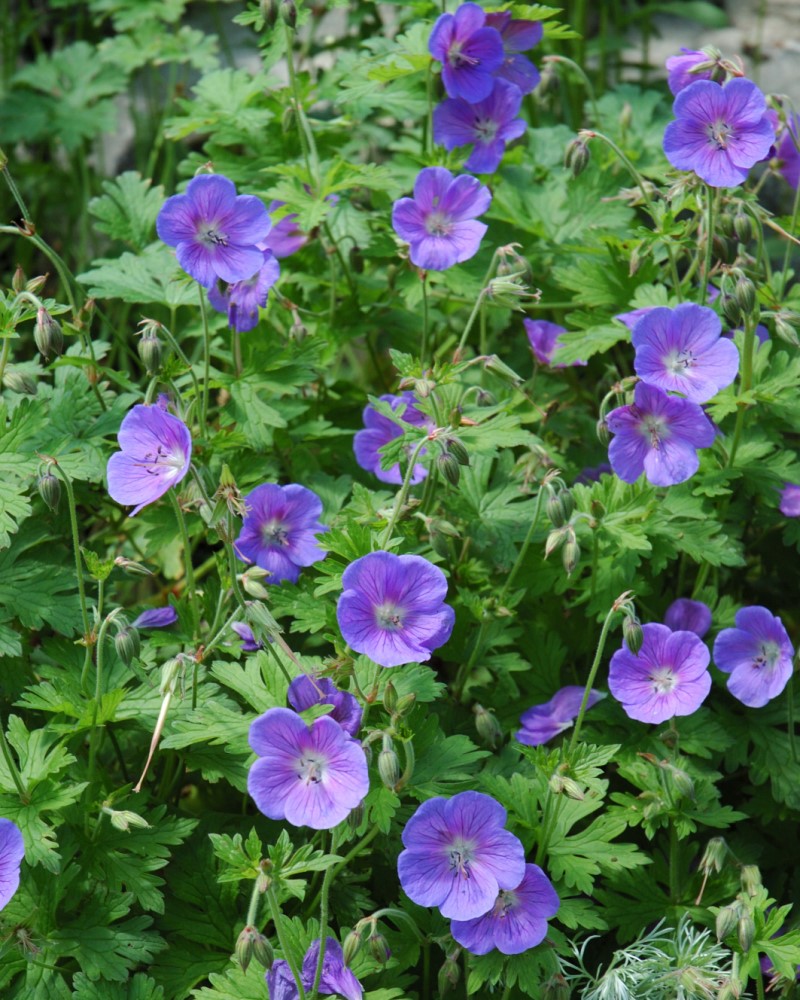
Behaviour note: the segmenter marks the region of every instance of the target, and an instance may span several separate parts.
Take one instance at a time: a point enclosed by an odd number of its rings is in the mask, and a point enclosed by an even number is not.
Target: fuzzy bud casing
[[[34,329],[34,340],[39,351],[47,361],[51,355],[60,355],[63,351],[63,335],[60,325],[50,314],[47,310],[42,307],[37,310],[37,317]]]
[[[623,636],[630,651],[637,656],[642,647],[644,638],[641,623],[637,617],[626,615],[622,623]]]
[[[447,451],[440,453],[436,458],[436,467],[446,480],[453,486],[458,486],[460,478],[460,466],[458,461],[454,455]]]
[[[360,951],[362,943],[361,934],[353,928],[347,935],[344,940],[343,947],[343,957],[345,966],[350,966],[352,962]]]
[[[58,511],[61,495],[61,487],[59,479],[48,470],[39,479],[37,485],[39,493],[42,498],[50,510],[54,513]]]
[[[374,960],[383,965],[386,964],[391,956],[391,952],[384,936],[380,932],[376,931],[368,937],[368,944],[369,950]]]
[[[3,386],[18,394],[30,395],[35,396],[37,393],[37,383],[29,374],[16,368],[8,367],[4,373],[2,382]]]
[[[472,708],[475,718],[475,724],[477,732],[481,740],[493,749],[502,741],[503,732],[495,715],[486,709],[481,705],[476,703]]]
[[[138,631],[131,626],[127,626],[120,629],[117,633],[114,639],[114,643],[117,654],[124,664],[129,667],[134,659],[138,658],[140,653],[140,641]]]
[[[746,315],[750,315],[754,310],[756,306],[756,291],[753,282],[743,274],[738,280],[735,287],[734,294],[737,302],[742,311]]]

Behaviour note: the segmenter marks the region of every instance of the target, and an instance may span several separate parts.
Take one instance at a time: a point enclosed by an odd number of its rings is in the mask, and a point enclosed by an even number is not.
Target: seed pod
[[[61,488],[59,479],[48,470],[39,479],[37,484],[39,493],[46,504],[53,513],[57,513],[59,506],[61,495]]]
[[[460,466],[455,456],[446,451],[440,453],[436,459],[436,466],[445,479],[454,486],[458,485],[460,478]]]
[[[37,348],[47,361],[51,355],[60,355],[63,351],[63,335],[60,325],[44,307],[38,309],[36,322],[34,330],[34,338]]]
[[[622,628],[624,639],[630,651],[637,656],[642,647],[644,638],[641,623],[636,616],[626,616],[623,620]]]
[[[3,375],[3,385],[11,391],[16,393],[35,396],[37,392],[37,383],[30,375],[18,369],[8,367]]]
[[[139,657],[140,651],[140,641],[138,631],[131,626],[127,626],[120,629],[115,636],[114,643],[117,654],[126,666],[130,667],[133,660]]]
[[[381,933],[375,931],[368,937],[368,947],[373,958],[380,964],[386,964],[391,956],[391,952],[385,938]]]
[[[159,368],[161,363],[162,351],[162,347],[161,342],[155,332],[152,328],[147,328],[141,337],[137,346],[138,353],[146,369],[148,374],[154,374]]]
[[[754,310],[756,306],[756,291],[753,282],[743,274],[736,283],[734,294],[737,302],[742,311],[746,315],[750,315]]]

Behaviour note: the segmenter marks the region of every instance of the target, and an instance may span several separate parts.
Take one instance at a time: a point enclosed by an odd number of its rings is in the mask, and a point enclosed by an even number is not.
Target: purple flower
[[[495,75],[504,79],[517,86],[523,94],[531,93],[539,83],[540,75],[535,65],[521,54],[536,46],[544,36],[542,22],[517,19],[512,20],[510,11],[499,11],[486,14],[486,24],[500,32],[504,50],[504,61]]]
[[[263,644],[257,640],[250,626],[246,622],[234,621],[231,624],[231,628],[239,637],[242,641],[241,646],[242,651],[247,652],[252,652],[257,651],[263,648]]]
[[[711,676],[707,669],[710,657],[707,647],[695,633],[687,631],[671,631],[666,625],[645,623],[642,627],[643,643],[638,655],[631,652],[626,643],[612,657],[609,670],[609,689],[630,718],[647,723],[661,723],[675,716],[690,715],[698,709],[710,691]]]
[[[123,505],[136,505],[130,516],[134,516],[145,506],[160,498],[173,486],[182,481],[189,469],[192,450],[190,431],[181,420],[158,406],[135,405],[123,420],[117,437],[121,450],[110,457],[107,467],[108,491],[113,500]]]
[[[530,746],[537,746],[547,742],[555,736],[570,728],[579,712],[585,688],[581,686],[566,686],[558,691],[548,702],[535,705],[525,711],[520,718],[521,728],[515,737],[519,743]],[[587,710],[596,704],[604,695],[592,689],[587,702]]]
[[[343,951],[338,941],[331,937],[327,937],[319,989],[319,993],[323,996],[334,995],[343,997],[347,1000],[362,1000],[362,989],[360,983],[344,962]],[[269,1000],[298,1000],[299,992],[287,960],[275,960],[266,975]],[[316,939],[311,945],[305,956],[300,976],[305,992],[312,991],[320,949],[320,939]]]
[[[263,242],[266,249],[271,250],[276,258],[281,259],[292,255],[304,246],[308,241],[308,236],[300,231],[296,223],[299,213],[289,213],[274,223],[268,236]],[[268,204],[268,211],[270,215],[284,206],[286,202],[273,200]]]
[[[482,916],[494,907],[500,889],[515,889],[524,878],[526,870],[524,848],[517,838],[504,829],[506,810],[490,796],[474,791],[465,791],[448,800],[437,796],[420,805],[403,830],[402,839],[405,849],[398,857],[398,870],[401,886],[411,900],[422,906],[437,906],[445,917],[463,921]]]
[[[237,195],[234,183],[223,175],[198,175],[190,181],[185,193],[169,197],[160,210],[156,223],[158,236],[168,245],[176,248],[176,256],[180,267],[207,289],[218,279],[229,284],[248,279],[256,273],[263,264],[263,253],[255,245],[265,239],[272,226],[266,208],[259,198],[249,195]]]
[[[732,695],[748,707],[761,707],[782,693],[792,674],[794,650],[780,618],[759,605],[741,608],[735,616],[735,628],[724,629],[717,635],[713,649],[714,662],[721,671],[730,674],[727,685]]]
[[[543,940],[547,932],[547,919],[554,916],[559,908],[560,900],[548,877],[538,865],[526,864],[524,878],[514,890],[500,890],[492,908],[482,916],[469,920],[452,920],[451,933],[455,940],[473,954],[483,955],[495,948],[504,955],[516,955],[536,946]]]
[[[20,878],[20,868],[25,851],[22,833],[15,823],[8,819],[0,818],[0,910],[4,909],[18,889]]]
[[[779,170],[790,186],[796,190],[800,182],[800,155],[797,145],[800,140],[800,116],[792,114],[787,121],[786,126],[777,148],[776,155],[781,162]]]
[[[141,613],[132,623],[132,627],[139,629],[166,628],[178,621],[178,615],[176,609],[170,605],[165,607],[149,609]]]
[[[744,182],[751,167],[767,156],[775,138],[774,127],[768,115],[764,95],[752,81],[738,77],[721,86],[708,80],[700,80],[683,89],[676,98],[672,108],[677,120],[667,126],[664,138],[664,151],[672,166],[684,170],[693,170],[704,181],[714,187],[736,186]]]
[[[356,433],[353,444],[356,460],[361,468],[374,474],[380,481],[393,484],[402,484],[403,474],[399,462],[385,471],[381,466],[380,449],[404,433],[402,428],[390,419],[380,413],[370,404],[363,410],[364,429]],[[388,403],[395,412],[404,403],[403,421],[419,428],[427,428],[431,426],[430,419],[415,407],[416,399],[413,392],[407,391],[399,395],[386,394],[379,397],[380,401]],[[422,464],[416,463],[410,483],[415,484],[423,480],[429,472]]]
[[[704,637],[711,627],[712,615],[710,608],[704,603],[686,598],[678,598],[667,609],[664,616],[664,624],[673,631],[687,631],[692,632],[700,638]]]
[[[685,302],[675,308],[657,307],[642,317],[633,329],[631,340],[635,350],[634,369],[643,381],[667,391],[680,392],[688,399],[696,403],[706,402],[734,381],[739,368],[739,353],[734,343],[721,337],[721,321],[712,309]]]
[[[462,98],[449,98],[436,107],[433,113],[434,139],[449,151],[459,146],[472,145],[473,149],[465,164],[465,168],[480,173],[493,173],[501,163],[506,143],[521,136],[527,127],[524,119],[516,117],[520,109],[522,94],[518,87],[504,80],[497,79],[489,96],[474,104],[469,103]]]
[[[260,811],[270,819],[285,820],[296,826],[306,825],[314,829],[328,829],[337,825],[363,800],[369,789],[368,768],[362,747],[331,716],[321,716],[309,726],[293,711],[283,708],[272,708],[255,720],[249,730],[249,745],[259,756],[250,769],[248,777],[248,791]]]
[[[227,285],[222,289],[217,281],[211,287],[208,292],[209,301],[214,309],[228,315],[229,326],[239,332],[248,332],[259,323],[259,308],[266,305],[269,292],[280,276],[280,267],[271,250],[262,251],[262,266],[249,278]]]
[[[612,469],[609,463],[601,463],[597,466],[593,467],[584,467],[575,479],[575,484],[587,484],[591,482],[598,482],[603,474],[612,474]]]
[[[501,68],[504,61],[503,41],[496,28],[486,27],[486,14],[480,6],[474,3],[465,3],[458,7],[455,14],[443,13],[435,23],[429,41],[429,50],[433,58],[443,63],[442,78],[448,96],[462,98],[471,103],[480,101],[488,96],[494,84],[493,73]]]
[[[339,690],[330,679],[303,674],[297,677],[290,684],[287,697],[291,705],[297,712],[301,712],[315,705],[326,704],[334,705],[333,710],[328,716],[339,723],[341,727],[353,737],[357,736],[361,723],[362,709],[358,701],[352,694]]]
[[[615,315],[613,318],[620,321],[632,331],[642,317],[647,315],[655,309],[660,307],[654,306],[646,306],[624,313]]]
[[[681,55],[669,57],[666,61],[666,68],[668,72],[668,86],[673,95],[677,95],[681,91],[698,80],[711,80],[713,68],[694,71],[694,68],[704,63],[708,64],[711,60],[706,52],[681,47]]]
[[[392,215],[393,228],[399,237],[410,244],[410,260],[418,267],[428,270],[445,270],[455,264],[468,260],[478,252],[481,240],[488,227],[474,218],[487,210],[492,199],[488,188],[469,175],[454,176],[443,167],[429,167],[420,171],[415,182],[413,198],[402,198],[394,203]]]
[[[781,496],[779,505],[779,509],[784,516],[789,517],[800,517],[800,486],[793,484],[787,483],[781,492]]]
[[[235,543],[235,549],[243,561],[254,563],[271,574],[267,582],[278,584],[285,580],[296,583],[299,576],[300,568],[309,566],[325,557],[325,552],[318,546],[315,535],[329,529],[317,520],[322,512],[322,503],[317,495],[305,487],[294,484],[281,487],[275,484],[264,484],[257,487],[244,498],[247,509],[240,534]]]
[[[337,617],[343,638],[356,651],[364,654],[383,667],[392,667],[411,662],[423,662],[429,659],[433,651],[448,641],[456,616],[451,606],[443,603],[447,590],[447,581],[442,571],[424,558],[417,555],[396,555],[382,550],[359,558],[345,569],[342,579],[344,589],[337,606]]]
[[[607,419],[607,427],[615,436],[609,447],[609,460],[614,471],[624,482],[634,483],[644,471],[648,481],[653,485],[666,486],[684,482],[696,472],[699,465],[696,449],[712,445],[716,434],[714,427],[699,405],[678,397],[670,397],[659,388],[640,382],[635,387],[633,404],[617,408],[609,413]]]
[[[565,328],[545,320],[533,320],[525,318],[523,321],[531,347],[537,362],[543,365],[550,366],[555,352],[560,345],[561,335],[567,332]],[[576,360],[569,366],[582,366],[588,362]],[[568,367],[563,363],[556,363],[553,367],[558,369]]]

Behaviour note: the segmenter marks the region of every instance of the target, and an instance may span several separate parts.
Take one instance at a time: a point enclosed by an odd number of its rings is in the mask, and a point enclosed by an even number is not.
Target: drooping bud
[[[460,466],[454,455],[447,451],[439,453],[436,458],[436,467],[446,480],[454,486],[458,485],[460,478]]]
[[[271,574],[269,571],[257,566],[251,566],[243,573],[241,578],[244,589],[251,596],[261,600],[267,599],[269,595],[267,588],[263,586],[262,581],[266,580]]]
[[[26,281],[25,290],[33,294],[38,294],[43,289],[49,275],[45,274],[43,275],[39,275]]]
[[[742,320],[741,309],[737,298],[725,291],[720,298],[721,306],[723,314],[730,324],[734,327],[740,326]]]
[[[383,747],[378,756],[377,766],[379,775],[385,786],[390,789],[394,789],[400,779],[400,769],[398,756],[394,748],[392,739],[388,734],[384,734],[383,739]]]
[[[739,919],[739,906],[731,904],[722,908],[717,912],[715,922],[715,928],[717,940],[721,941],[728,937],[737,926]]]
[[[60,355],[63,350],[63,335],[60,325],[50,314],[47,310],[42,307],[37,310],[37,317],[34,329],[34,340],[39,351],[47,361],[51,355]]]
[[[384,689],[383,700],[383,705],[387,712],[391,715],[396,711],[398,700],[396,689],[392,681],[389,681]]]
[[[572,529],[569,525],[552,530],[548,535],[545,546],[545,558],[547,558],[563,544]]]
[[[416,699],[416,694],[412,692],[399,698],[395,711],[395,713],[398,717],[402,717],[408,713],[414,706]]]
[[[363,804],[361,803],[351,810],[347,817],[347,824],[354,833],[359,830],[363,822],[364,812]]]
[[[61,495],[61,488],[59,479],[48,470],[39,479],[37,485],[39,493],[46,504],[54,514],[58,511]]]
[[[718,222],[718,225],[723,235],[728,238],[732,238],[735,233],[734,217],[728,210],[720,214]]]
[[[350,966],[362,947],[362,941],[361,934],[355,929],[351,929],[344,939],[343,948],[343,958],[345,966]]]
[[[562,552],[562,562],[567,575],[571,576],[580,561],[581,549],[574,535],[565,542]]]
[[[503,732],[495,715],[486,709],[481,705],[476,703],[472,710],[475,717],[475,723],[477,732],[482,741],[494,750],[502,740]]]
[[[496,355],[490,355],[485,357],[483,364],[484,370],[496,375],[512,387],[517,388],[524,384],[524,380],[508,365],[504,362]]]
[[[734,294],[738,304],[744,314],[748,315],[752,313],[756,306],[756,292],[755,287],[752,281],[743,274],[738,280],[736,284]]]
[[[299,343],[307,337],[308,333],[308,329],[302,321],[296,309],[293,313],[293,321],[289,333],[290,339],[291,339]]]
[[[278,5],[277,0],[260,0],[259,6],[261,15],[267,27],[272,27],[276,22],[278,15]]]
[[[7,367],[3,375],[2,384],[11,391],[16,393],[35,396],[37,392],[37,383],[29,374],[17,368]]]
[[[111,824],[117,829],[123,832],[127,832],[132,828],[148,828],[150,825],[145,818],[131,811],[115,811],[107,808],[103,810],[109,814]]]
[[[620,127],[623,132],[629,129],[632,123],[633,115],[633,110],[631,105],[627,100],[623,105],[619,118]]]
[[[683,797],[694,801],[696,797],[694,782],[688,772],[671,764],[668,772],[678,794]]]
[[[565,154],[564,165],[569,169],[576,178],[585,170],[589,163],[590,159],[590,154],[588,146],[585,140],[581,138],[575,138],[568,145]]]
[[[243,928],[236,942],[234,954],[243,971],[246,972],[253,957],[255,937],[258,933],[256,929],[248,925]]]
[[[762,880],[759,868],[755,865],[746,865],[741,868],[740,876],[741,884],[744,891],[751,897],[756,896],[762,887]]]
[[[739,944],[743,952],[748,952],[752,946],[755,936],[755,922],[751,910],[742,906],[737,925],[737,936]]]
[[[548,497],[546,504],[546,512],[552,524],[557,528],[561,528],[566,524],[568,520],[558,492],[552,491]]]
[[[558,973],[550,978],[545,984],[542,995],[542,1000],[569,1000],[571,993],[569,985],[562,974]]]
[[[622,624],[623,636],[628,648],[633,654],[637,656],[642,647],[644,638],[641,624],[638,618],[633,615],[626,615]]]
[[[610,434],[607,423],[605,419],[601,419],[597,421],[596,428],[596,433],[599,441],[604,445],[608,445],[610,438]]]
[[[26,278],[21,266],[18,264],[13,275],[11,284],[13,291],[17,294],[25,288]]]
[[[297,9],[294,0],[281,0],[279,10],[280,17],[290,28],[295,29],[297,22]]]
[[[460,969],[458,963],[453,959],[448,956],[438,972],[438,986],[440,996],[444,996],[458,985],[460,974]]]
[[[373,931],[368,940],[368,946],[371,954],[374,960],[383,965],[387,963],[391,956],[391,952],[384,936],[379,931]]]
[[[753,238],[753,223],[750,215],[741,210],[734,218],[734,230],[739,241],[744,244],[749,243]]]
[[[777,336],[782,340],[796,347],[800,347],[800,340],[794,327],[786,316],[779,314],[775,316],[775,331]]]
[[[160,340],[156,333],[155,328],[151,325],[147,325],[143,331],[137,347],[138,353],[145,367],[148,374],[152,374],[158,371],[161,363],[162,351],[162,345]]]
[[[140,654],[140,642],[138,630],[130,626],[126,626],[119,629],[114,639],[114,643],[117,654],[126,666],[130,667],[133,660],[138,658]]]
[[[700,862],[700,869],[708,873],[721,871],[728,849],[726,842],[723,837],[715,837],[710,839],[706,847]]]
[[[460,439],[454,436],[449,436],[443,440],[447,449],[456,459],[459,465],[464,466],[469,466],[470,462],[469,455],[466,448]]]

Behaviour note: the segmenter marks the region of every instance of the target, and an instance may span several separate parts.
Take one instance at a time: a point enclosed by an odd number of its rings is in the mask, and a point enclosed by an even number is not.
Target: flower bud
[[[762,887],[762,880],[759,868],[755,865],[746,865],[741,868],[740,876],[741,884],[743,889],[750,897],[754,897]]]
[[[261,581],[265,579],[270,575],[269,571],[257,566],[251,566],[243,573],[241,578],[243,586],[247,594],[260,600],[268,599],[269,595],[267,588],[262,585]]]
[[[441,452],[436,459],[436,467],[446,480],[454,486],[458,485],[460,478],[460,466],[456,458],[449,452]]]
[[[558,549],[566,539],[572,529],[568,525],[563,527],[552,530],[548,535],[545,546],[545,558],[548,558],[550,554]]]
[[[623,132],[629,129],[632,123],[633,115],[632,105],[626,101],[623,105],[619,118],[620,127]]]
[[[34,332],[34,340],[39,351],[47,361],[51,355],[60,355],[63,350],[63,335],[60,325],[50,314],[47,310],[42,307],[37,310],[37,317]]]
[[[37,485],[39,493],[46,504],[53,513],[57,513],[59,506],[61,495],[61,488],[59,479],[48,470],[39,479]]]
[[[253,957],[263,968],[268,969],[272,966],[274,959],[274,954],[272,946],[268,938],[258,932],[253,944]]]
[[[740,325],[742,320],[741,309],[738,301],[734,296],[724,292],[720,298],[721,306],[723,314],[732,327],[736,327]]]
[[[45,285],[49,274],[39,275],[27,281],[25,286],[25,290],[33,294],[38,294]]]
[[[721,213],[719,217],[718,225],[723,235],[727,238],[732,238],[735,233],[734,217],[731,213],[726,211]]]
[[[106,809],[105,811],[109,813],[111,825],[123,832],[129,831],[131,827],[138,828],[148,828],[150,825],[143,817],[131,811],[119,811]]]
[[[715,925],[717,940],[720,941],[724,940],[737,926],[739,918],[739,907],[732,904],[720,909],[716,914]]]
[[[570,1000],[571,992],[570,988],[566,980],[562,974],[558,973],[554,975],[545,983],[542,995],[542,1000]]]
[[[307,337],[308,333],[308,329],[302,321],[296,310],[293,314],[293,322],[289,332],[290,339],[291,339],[299,343]]]
[[[632,615],[626,615],[622,624],[623,637],[630,651],[637,656],[642,647],[644,638],[641,624],[638,618]]]
[[[580,547],[574,536],[566,541],[562,551],[562,562],[567,575],[570,576],[576,568],[580,559]]]
[[[718,234],[714,234],[712,241],[712,248],[714,256],[716,259],[728,264],[732,263],[736,256],[736,246],[734,242],[726,239]]]
[[[394,714],[397,706],[398,698],[395,687],[392,681],[390,680],[385,687],[383,697],[383,706],[390,715]]]
[[[268,968],[272,965],[274,958],[273,950],[267,938],[262,935],[255,927],[248,925],[243,928],[237,940],[235,948],[235,956],[245,973],[254,957],[264,968]]]
[[[3,385],[11,391],[16,393],[35,396],[37,392],[37,383],[28,373],[24,372],[17,368],[7,367],[3,375]]]
[[[361,803],[351,810],[347,817],[347,824],[354,833],[359,830],[363,822],[364,816],[364,811],[363,804]]]
[[[138,658],[140,654],[140,641],[138,631],[130,625],[119,629],[114,639],[114,643],[117,654],[124,664],[129,667],[134,659]]]
[[[734,218],[734,230],[739,241],[744,244],[749,243],[753,238],[753,223],[750,215],[740,210]]]
[[[491,355],[484,358],[483,366],[486,371],[496,375],[514,388],[518,388],[523,385],[525,380],[520,377],[512,368],[503,362],[495,355]]]
[[[18,264],[13,275],[11,284],[13,291],[17,294],[25,288],[26,281],[24,272],[19,264]]]
[[[737,282],[735,288],[734,295],[739,306],[744,314],[748,315],[752,313],[756,306],[756,292],[755,287],[752,281],[743,274]]]
[[[261,15],[267,27],[272,27],[276,22],[278,15],[278,5],[277,0],[261,0],[259,5]]]
[[[466,448],[461,440],[453,436],[450,436],[445,439],[445,444],[448,450],[456,459],[459,465],[464,466],[469,466],[470,462],[468,453]]]
[[[293,105],[287,104],[283,111],[281,118],[281,128],[283,133],[286,134],[294,130],[295,118],[296,113]],[[299,322],[299,317],[294,312],[295,322]]]
[[[477,405],[481,407],[495,406],[497,401],[495,396],[490,392],[483,389],[479,389],[476,394],[475,400]]]
[[[546,503],[546,511],[549,518],[553,525],[557,528],[562,528],[566,524],[568,519],[561,501],[560,496],[557,492],[551,492]]]
[[[391,956],[391,952],[385,938],[381,933],[375,931],[368,937],[368,946],[371,954],[374,960],[381,964],[386,964]]]
[[[350,966],[361,949],[362,941],[361,934],[355,929],[351,929],[345,938],[343,945],[343,958],[345,966]]]
[[[779,314],[775,318],[775,331],[777,336],[782,340],[796,347],[800,347],[800,340],[793,326],[786,317]]]
[[[463,421],[463,416],[461,411],[458,407],[454,407],[450,412],[449,418],[448,418],[450,426],[454,428],[460,427]]]
[[[721,872],[728,849],[726,842],[723,837],[715,837],[710,839],[706,847],[700,862],[700,869],[706,873]]]
[[[610,440],[610,434],[607,423],[604,418],[597,421],[596,428],[596,432],[598,439],[603,445],[607,445]]]
[[[743,907],[740,913],[737,925],[737,936],[739,944],[743,952],[748,952],[752,946],[755,936],[755,924],[753,916],[749,908]]]
[[[459,966],[455,960],[448,957],[441,967],[438,973],[438,987],[440,996],[444,996],[450,991],[455,988],[458,983],[460,976],[460,970]]]
[[[398,717],[402,717],[409,712],[414,705],[416,700],[416,694],[412,692],[399,698],[395,712]]]
[[[296,28],[297,20],[297,9],[294,0],[281,0],[279,10],[279,14],[282,20],[292,29]]]
[[[384,734],[383,741],[383,748],[379,754],[377,765],[379,775],[385,786],[390,789],[394,789],[400,779],[400,769],[398,756],[393,747],[393,743],[391,738],[388,734]]]
[[[494,714],[488,711],[481,705],[476,703],[472,710],[475,716],[475,723],[477,732],[482,741],[493,749],[502,741],[503,733],[498,721]]]
[[[568,145],[565,154],[564,166],[572,171],[573,176],[577,178],[588,166],[590,159],[590,153],[586,141],[580,138],[575,138]]]
[[[145,328],[137,346],[138,353],[145,367],[148,374],[154,374],[159,368],[161,363],[162,351],[162,347],[161,342],[152,327]]]
[[[680,796],[694,801],[696,796],[694,783],[690,775],[684,770],[673,765],[670,767],[669,772],[673,785]]]

